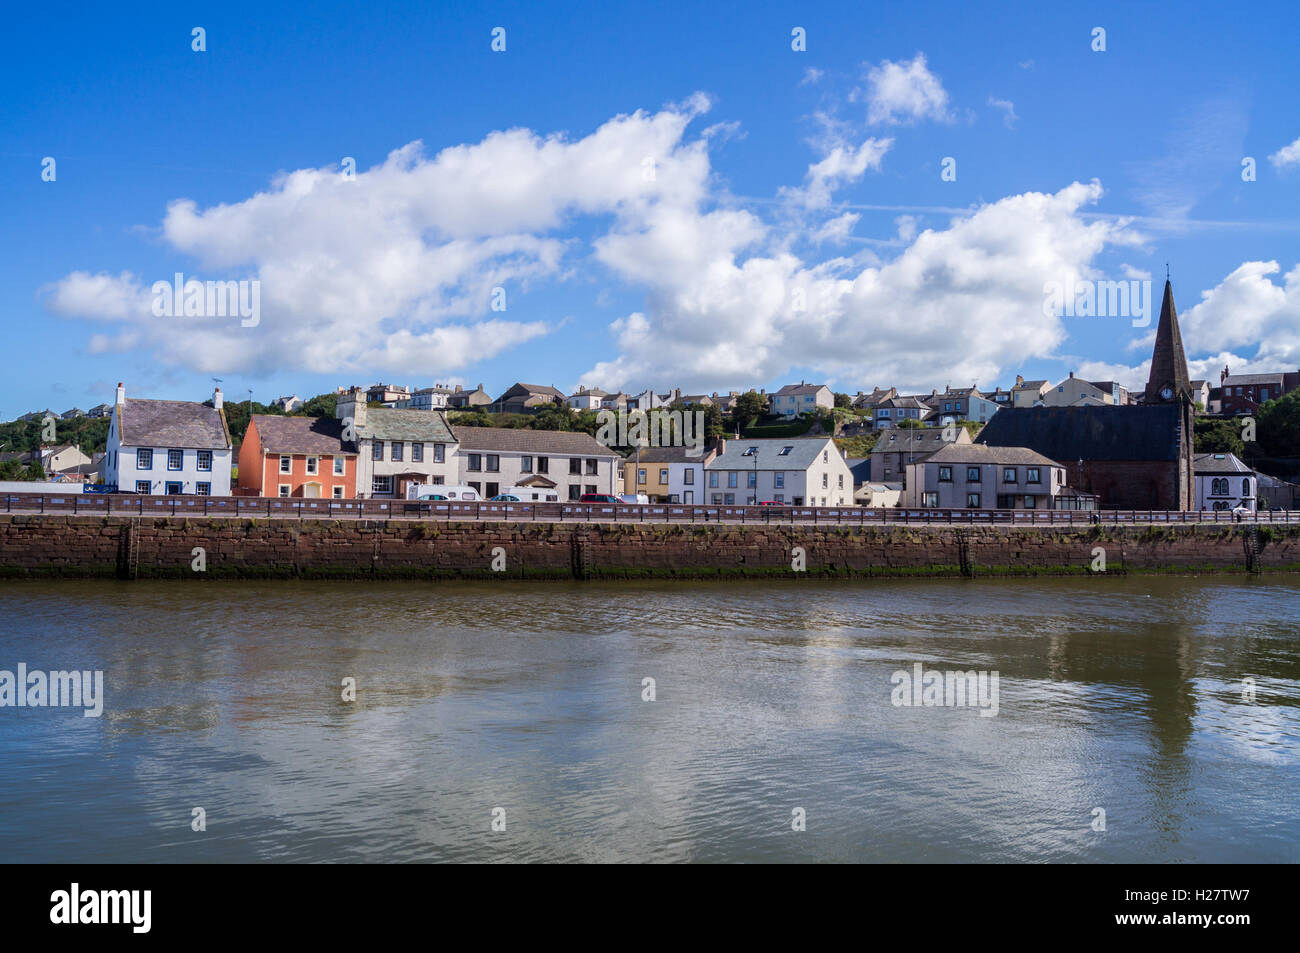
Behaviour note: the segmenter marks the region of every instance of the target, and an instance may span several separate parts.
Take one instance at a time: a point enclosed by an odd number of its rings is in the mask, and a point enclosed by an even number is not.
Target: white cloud
[[[601,215],[635,219],[657,207],[689,207],[705,198],[709,168],[706,139],[684,142],[686,126],[710,105],[700,94],[679,106],[615,117],[579,141],[514,128],[428,156],[419,141],[393,151],[383,163],[347,179],[335,169],[304,169],[280,176],[267,189],[241,201],[204,208],[185,198],[168,205],[161,234],[171,249],[192,257],[199,267],[176,267],[198,279],[259,278],[263,319],[257,328],[243,328],[237,320],[155,318],[146,288],[172,274],[143,277],[73,272],[45,292],[53,313],[120,323],[124,334],[142,338],[161,361],[204,371],[285,370],[287,360],[310,372],[345,372],[364,369],[425,374],[452,370],[544,333],[548,324],[534,313],[517,322],[513,312],[531,283],[563,277],[562,261],[573,241],[567,230],[576,216]],[[506,289],[506,312],[489,310],[494,287]],[[734,135],[734,126],[711,126],[710,137]],[[97,347],[113,347],[106,337]]]
[[[783,188],[780,193],[795,203],[810,209],[823,208],[830,204],[831,194],[837,187],[855,182],[861,178],[868,169],[879,170],[885,154],[892,146],[894,140],[869,138],[856,148],[844,145],[834,145],[822,160],[809,166],[803,188]]]
[[[897,62],[886,60],[868,70],[865,95],[868,105],[868,122],[872,124],[895,124],[927,119],[950,121],[948,109],[948,96],[939,78],[928,69],[925,55],[919,52],[911,61]]]
[[[1042,314],[1044,282],[1081,279],[1090,274],[1092,260],[1107,245],[1134,243],[1139,238],[1115,222],[1083,220],[1078,211],[1100,198],[1101,186],[1075,183],[1054,194],[1029,193],[1008,197],[952,221],[946,230],[924,230],[893,262],[865,268],[843,258],[807,263],[787,251],[762,252],[765,230],[751,215],[676,209],[646,220],[640,228],[598,241],[598,256],[613,268],[648,287],[648,308],[611,326],[621,355],[596,365],[585,377],[619,387],[666,381],[686,387],[730,388],[778,377],[792,367],[811,367],[848,387],[887,382],[906,388],[930,387],[937,369],[953,380],[990,380],[1026,360],[1053,355],[1067,334],[1059,319]]]
[[[1292,166],[1300,165],[1300,136],[1295,141],[1269,156],[1269,160],[1278,169],[1288,168]]]
[[[1009,128],[1013,127],[1018,118],[1015,112],[1015,108],[1014,103],[1008,100],[1000,99],[991,96],[987,99],[989,105],[1002,111],[1004,124]]]

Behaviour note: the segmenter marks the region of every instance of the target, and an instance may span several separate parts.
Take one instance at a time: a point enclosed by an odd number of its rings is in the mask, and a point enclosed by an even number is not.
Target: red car
[[[585,503],[608,504],[618,504],[621,502],[615,495],[601,494],[583,494],[580,498],[580,502]]]
[[[763,506],[784,506],[788,504],[780,501],[772,501],[760,501],[758,505]]]

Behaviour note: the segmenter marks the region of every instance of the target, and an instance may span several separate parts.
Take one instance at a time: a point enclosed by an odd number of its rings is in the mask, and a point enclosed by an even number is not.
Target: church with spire
[[[1194,400],[1171,284],[1166,280],[1148,382],[1138,405],[1123,405],[1005,408],[997,411],[975,441],[994,447],[1026,447],[1061,464],[1067,471],[1067,486],[1097,495],[1102,509],[1185,510],[1195,509],[1194,454]]]

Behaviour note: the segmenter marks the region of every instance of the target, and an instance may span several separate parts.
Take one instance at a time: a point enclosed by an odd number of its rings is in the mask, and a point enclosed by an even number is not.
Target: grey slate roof
[[[974,442],[997,447],[1027,447],[1053,460],[1072,463],[1078,460],[1173,461],[1178,459],[1181,424],[1179,405],[1170,404],[1133,406],[1111,405],[1055,407],[1005,408],[993,416]]]
[[[343,422],[335,418],[267,415],[253,415],[252,421],[255,425],[261,448],[264,453],[349,454],[358,453],[354,443],[342,440]]]
[[[385,441],[448,443],[456,442],[442,410],[433,411],[369,407],[366,411],[364,424],[356,425],[357,437]]]
[[[1222,381],[1221,386],[1233,386],[1275,383],[1281,385],[1284,375],[1282,371],[1275,373],[1231,375]]]
[[[1195,455],[1193,459],[1193,469],[1196,474],[1220,474],[1253,473],[1252,469],[1232,453],[1205,453]]]
[[[791,384],[785,385],[769,396],[785,396],[812,395],[817,393],[827,386],[823,384],[801,384],[797,385]]]
[[[639,454],[632,452],[625,458],[629,461],[638,460],[642,463],[703,463],[709,454],[709,449],[700,446],[698,453],[691,455],[691,448],[685,447],[641,447]]]
[[[454,427],[455,439],[459,441],[461,451],[514,452],[592,457],[620,457],[617,452],[601,444],[590,435],[582,432],[552,431],[515,428],[502,428],[463,426]]]
[[[160,447],[184,449],[231,449],[231,439],[223,412],[205,404],[185,401],[139,399],[127,398],[122,406],[116,408],[119,437],[122,445],[134,447]]]
[[[1060,466],[1060,464],[1030,449],[1022,447],[993,447],[977,443],[970,444],[948,444],[927,458],[924,463],[936,463],[965,465],[1026,466]]]
[[[789,471],[805,470],[819,459],[824,449],[836,454],[840,453],[828,438],[736,439],[727,441],[724,453],[720,454],[708,465],[708,469],[731,470]],[[751,447],[758,447],[757,459],[744,453]],[[788,454],[782,456],[780,452],[784,447],[792,447]]]

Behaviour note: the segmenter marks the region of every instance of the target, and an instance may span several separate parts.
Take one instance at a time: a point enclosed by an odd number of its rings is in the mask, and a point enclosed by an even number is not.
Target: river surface
[[[7,861],[442,861],[1295,862],[1300,860],[1300,577],[583,584],[0,582],[0,671],[103,670],[104,713],[87,719],[78,708],[0,707],[0,857]],[[895,704],[916,662],[926,669],[998,672],[997,708]],[[356,701],[342,700],[345,678],[356,679]]]

